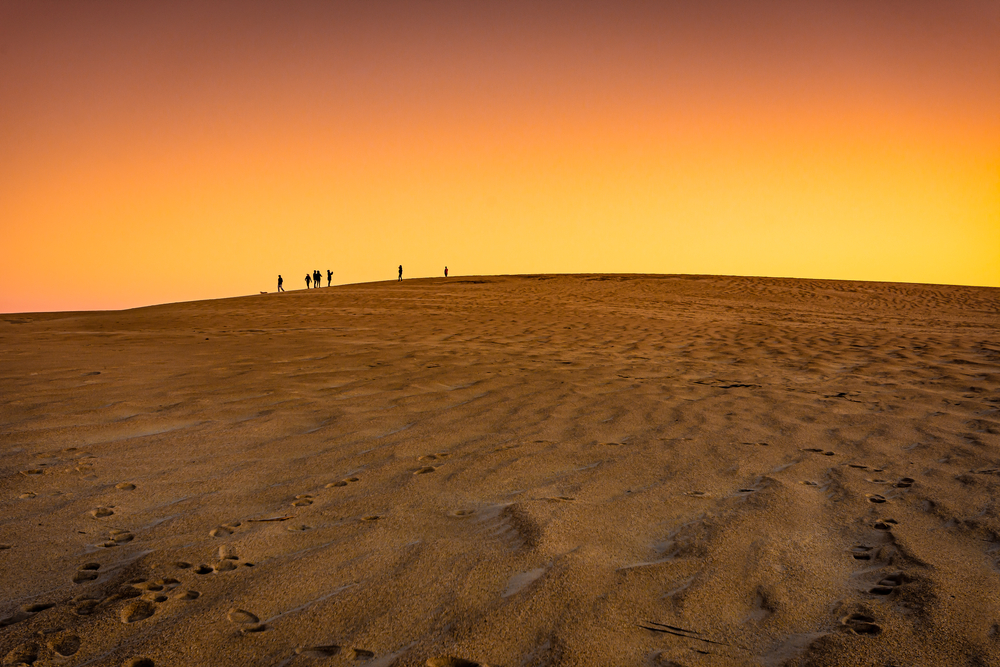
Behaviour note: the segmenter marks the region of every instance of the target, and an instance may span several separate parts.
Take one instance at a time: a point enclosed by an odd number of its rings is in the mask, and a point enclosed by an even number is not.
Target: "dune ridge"
[[[994,288],[714,276],[540,275],[459,277],[364,284],[107,312],[0,315],[0,651],[4,665],[493,665],[1000,665],[1000,290]]]

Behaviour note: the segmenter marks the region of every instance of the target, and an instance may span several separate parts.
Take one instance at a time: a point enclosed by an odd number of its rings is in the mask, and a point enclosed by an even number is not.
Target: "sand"
[[[485,277],[394,281],[108,312],[0,315],[0,653],[6,665],[470,665],[963,665],[1000,665],[1000,289],[731,277],[578,275]]]

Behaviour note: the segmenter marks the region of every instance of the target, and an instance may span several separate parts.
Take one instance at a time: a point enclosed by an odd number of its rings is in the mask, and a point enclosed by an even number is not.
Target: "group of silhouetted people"
[[[305,279],[307,289],[312,288],[317,288],[321,287],[322,278],[322,274],[319,270],[315,270],[310,274],[306,274]],[[278,274],[277,291],[284,292],[282,275]],[[332,270],[326,270],[327,286],[330,287],[332,283]],[[398,265],[398,281],[402,281],[403,269],[402,265]],[[448,278],[448,266],[444,267],[444,276]]]
[[[306,274],[305,279],[307,290],[311,287],[320,289],[323,276],[319,270],[315,270],[310,274]],[[332,270],[326,270],[328,287],[332,284]],[[279,274],[278,285],[278,290],[283,292],[282,285],[282,279]]]

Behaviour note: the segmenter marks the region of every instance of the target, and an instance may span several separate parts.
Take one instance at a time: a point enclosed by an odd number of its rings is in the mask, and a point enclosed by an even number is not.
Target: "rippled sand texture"
[[[470,665],[1000,665],[1000,289],[724,277],[523,276],[410,280],[160,306],[120,312],[0,316],[0,652],[6,665]]]

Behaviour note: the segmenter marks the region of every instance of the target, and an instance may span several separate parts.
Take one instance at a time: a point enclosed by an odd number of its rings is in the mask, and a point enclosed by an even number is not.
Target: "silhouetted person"
[[[313,275],[313,280],[314,288],[319,288],[321,281],[321,275],[318,270],[314,270]]]
[[[310,274],[307,274],[305,278],[306,283],[307,285],[307,289],[309,289],[311,285],[311,280],[312,278]]]
[[[283,280],[281,275],[280,274],[278,275],[278,279],[277,288],[278,292],[283,292]]]
[[[449,267],[445,266],[444,271],[444,275],[447,279],[448,275],[448,268]]]
[[[399,265],[398,270],[398,281],[401,281],[402,279],[403,268],[402,265]]]
[[[332,271],[328,269],[327,271],[327,275],[328,287],[331,286],[332,278]]]

